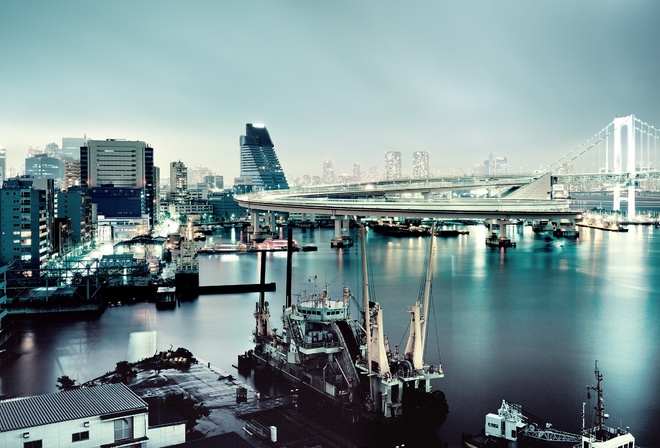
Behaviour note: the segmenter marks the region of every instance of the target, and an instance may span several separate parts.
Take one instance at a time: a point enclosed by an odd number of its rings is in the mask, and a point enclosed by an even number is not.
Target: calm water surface
[[[438,240],[434,278],[427,362],[444,364],[445,377],[433,385],[446,393],[451,413],[438,434],[451,446],[459,446],[461,433],[477,433],[482,429],[485,413],[497,411],[503,399],[522,405],[524,410],[553,423],[556,428],[576,433],[580,430],[582,402],[587,401],[585,386],[595,384],[593,370],[596,359],[604,376],[605,404],[610,426],[629,426],[640,446],[655,446],[653,418],[660,414],[660,328],[660,230],[647,227],[630,227],[630,233],[613,233],[583,229],[577,242],[533,234],[530,227],[509,227],[508,236],[519,244],[516,249],[492,250],[483,245],[488,230],[482,226],[471,226],[469,235]],[[136,359],[173,346],[183,348],[235,375],[235,357],[252,347],[248,339],[254,325],[253,310],[259,294],[207,295],[190,302],[183,302],[173,311],[157,311],[152,303],[109,308],[99,319],[91,321],[26,323],[15,349],[22,357],[0,373],[0,393],[21,396],[55,391],[56,378],[64,374],[83,382],[113,369],[117,361]],[[384,307],[386,331],[391,345],[405,345],[409,316],[406,308],[417,298],[429,238],[388,238],[372,233],[368,236],[372,297]],[[358,302],[362,301],[360,259],[357,247],[338,251],[329,248],[332,230],[294,230],[294,237],[299,244],[316,243],[319,252],[297,252],[293,258],[293,292],[312,288],[315,275],[319,284],[329,283],[331,294],[340,295],[342,282],[350,286]],[[257,283],[260,272],[255,254],[200,256],[200,284]],[[267,294],[274,328],[281,327],[279,317],[284,299],[286,254],[268,254],[267,281],[276,281],[278,292]],[[238,235],[227,233],[213,237],[228,241]],[[592,415],[587,406],[587,422]]]

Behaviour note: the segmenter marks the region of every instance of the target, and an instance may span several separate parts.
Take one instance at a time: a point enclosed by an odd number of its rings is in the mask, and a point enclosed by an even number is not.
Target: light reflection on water
[[[451,412],[441,431],[452,446],[462,432],[479,432],[486,413],[496,411],[503,399],[522,404],[525,410],[551,421],[555,427],[575,432],[580,429],[582,402],[586,400],[586,385],[594,383],[593,371],[596,358],[605,377],[606,409],[613,425],[630,426],[640,446],[652,446],[652,419],[660,410],[656,397],[660,396],[659,352],[660,282],[656,267],[660,261],[660,231],[641,227],[620,234],[585,229],[577,242],[535,235],[529,227],[510,228],[507,235],[519,244],[514,249],[496,250],[485,248],[486,227],[470,226],[470,234],[452,238],[438,238],[427,359],[429,363],[443,362],[446,377],[433,386],[445,391]],[[235,375],[236,356],[252,347],[248,339],[254,325],[253,310],[259,294],[203,296],[194,301],[180,303],[174,311],[157,311],[152,303],[110,308],[95,322],[27,323],[16,350],[23,355],[0,374],[2,393],[25,395],[55,391],[56,377],[66,374],[80,381],[99,376],[130,356],[132,335],[155,332],[154,338],[138,345],[142,351],[183,347]],[[388,238],[369,234],[372,298],[384,307],[385,330],[392,345],[404,345],[409,318],[407,308],[418,296],[428,238]],[[320,286],[329,282],[331,295],[339,296],[344,283],[350,286],[358,303],[362,303],[360,255],[357,246],[339,251],[329,248],[332,230],[297,231],[293,234],[299,245],[316,244],[319,252],[300,252],[293,255],[293,293],[312,288],[310,281],[316,275]],[[200,260],[200,284],[259,282],[258,257],[253,254],[202,256]],[[277,282],[277,292],[265,294],[270,304],[273,327],[281,327],[280,314],[284,301],[286,262],[284,254],[268,254],[266,282]]]

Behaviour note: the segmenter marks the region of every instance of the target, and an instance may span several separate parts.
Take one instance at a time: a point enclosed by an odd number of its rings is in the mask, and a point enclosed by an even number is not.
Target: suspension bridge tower
[[[633,114],[623,117],[615,117],[613,123],[614,129],[613,168],[613,172],[617,174],[627,174],[629,179],[627,183],[628,193],[626,198],[628,207],[628,218],[631,219],[636,215],[635,196],[636,158],[635,147],[636,149],[635,134],[635,118]],[[621,186],[617,184],[614,188],[613,195],[613,210],[620,211],[621,193]],[[622,129],[625,129],[625,147],[624,149]],[[625,148],[626,162],[623,164],[624,153]]]

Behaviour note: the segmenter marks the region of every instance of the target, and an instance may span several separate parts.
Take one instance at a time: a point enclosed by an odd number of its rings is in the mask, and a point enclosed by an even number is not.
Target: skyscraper
[[[136,188],[141,189],[142,213],[149,215],[149,224],[153,225],[155,206],[155,189],[153,149],[142,141],[133,141],[110,139],[106,140],[88,140],[87,145],[82,147],[80,151],[81,171],[81,185],[89,187],[104,187],[107,191],[103,194],[108,194],[108,188]]]
[[[72,160],[76,161],[80,160],[80,148],[86,145],[86,138],[68,138],[64,137],[66,138],[62,138],[62,146],[61,150],[63,159]]]
[[[387,151],[385,154],[385,180],[396,180],[401,179],[401,153],[398,151]]]
[[[14,178],[3,182],[3,186],[0,190],[0,264],[6,264],[13,261],[28,269],[38,269],[44,266],[52,250],[51,232],[54,206],[54,184],[52,179]]]
[[[187,168],[183,162],[180,161],[176,162],[171,162],[170,167],[169,201],[174,202],[185,202],[188,198],[188,173]]]
[[[426,151],[414,151],[413,154],[413,179],[427,179],[429,176],[429,153]]]
[[[330,184],[334,183],[335,179],[334,173],[333,162],[331,158],[326,158],[323,163],[322,183],[326,184]]]
[[[251,183],[253,190],[265,190],[288,189],[289,186],[277,156],[274,150],[274,146],[265,125],[248,123],[246,126],[246,134],[240,137],[240,177],[245,180]]]

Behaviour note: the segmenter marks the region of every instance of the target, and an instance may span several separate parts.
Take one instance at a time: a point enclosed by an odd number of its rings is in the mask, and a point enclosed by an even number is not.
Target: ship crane
[[[497,414],[490,413],[486,415],[485,430],[485,435],[499,438],[503,438],[510,441],[516,441],[520,435],[539,440],[554,442],[558,442],[577,443],[581,442],[581,436],[552,428],[550,423],[544,423],[539,419],[530,415],[523,414],[521,405],[510,403],[504,400]]]

